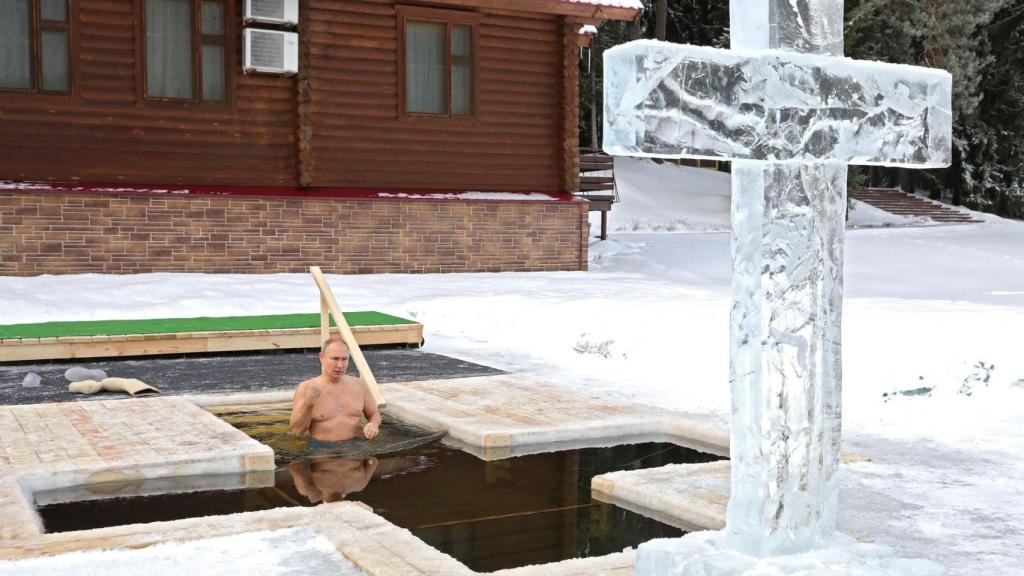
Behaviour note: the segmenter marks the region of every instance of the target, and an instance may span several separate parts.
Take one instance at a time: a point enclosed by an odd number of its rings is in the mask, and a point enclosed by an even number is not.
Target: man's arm
[[[367,419],[367,423],[363,429],[364,436],[368,439],[372,439],[378,435],[381,420],[381,416],[373,396],[366,387],[364,383],[360,380],[360,384],[362,384],[364,389],[364,403],[363,412]]]
[[[288,467],[293,479],[293,483],[299,493],[306,497],[312,503],[316,503],[322,500],[322,493],[316,485],[312,473],[309,461],[296,461],[289,463]]]
[[[346,490],[346,494],[361,491],[366,487],[373,476],[378,464],[378,459],[374,457],[368,457],[363,459],[360,469],[361,473],[358,479],[358,483],[354,483],[350,488]]]
[[[312,419],[313,408],[320,394],[320,389],[315,381],[305,381],[298,386],[293,398],[293,404],[289,424],[289,431],[296,436],[301,436],[308,433]]]

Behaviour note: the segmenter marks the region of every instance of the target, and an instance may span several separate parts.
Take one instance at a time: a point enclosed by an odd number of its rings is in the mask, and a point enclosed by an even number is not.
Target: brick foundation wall
[[[41,274],[179,272],[238,273],[305,272],[310,265],[320,265],[326,273],[408,273],[586,270],[587,261],[587,206],[585,202],[553,201],[443,200],[414,199],[388,200],[289,199],[210,196],[122,196],[26,191],[0,191],[0,275],[28,276]]]

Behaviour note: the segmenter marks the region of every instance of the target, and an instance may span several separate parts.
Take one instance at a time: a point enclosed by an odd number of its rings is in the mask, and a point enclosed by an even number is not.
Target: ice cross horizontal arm
[[[773,50],[734,51],[640,40],[606,51],[604,150],[617,155],[799,162],[835,161],[850,164],[919,167],[945,167],[951,158],[951,75],[941,70]]]

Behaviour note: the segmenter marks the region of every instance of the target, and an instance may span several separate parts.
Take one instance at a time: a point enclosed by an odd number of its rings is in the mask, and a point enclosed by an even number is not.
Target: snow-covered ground
[[[39,557],[16,562],[0,561],[0,576],[108,576],[112,574],[145,574],[149,576],[169,576],[213,574],[220,576],[361,576],[365,573],[342,556],[326,538],[306,528],[293,528],[273,531],[263,531],[184,542],[171,541],[140,549],[78,552],[48,557]]]
[[[843,336],[845,449],[872,457],[857,481],[877,491],[878,499],[848,508],[849,523],[906,555],[930,558],[949,566],[953,574],[1017,575],[1024,563],[1024,406],[1024,223],[983,215],[984,224],[926,227],[861,205],[854,210],[847,238]],[[426,326],[426,350],[479,362],[550,382],[683,411],[728,415],[729,175],[642,160],[616,161],[621,201],[610,213],[610,239],[590,244],[590,272],[417,275],[329,276],[330,283],[345,310],[373,309],[416,319]],[[149,274],[130,276],[87,275],[0,279],[0,323],[70,320],[307,312],[317,311],[317,289],[307,275],[215,275]]]

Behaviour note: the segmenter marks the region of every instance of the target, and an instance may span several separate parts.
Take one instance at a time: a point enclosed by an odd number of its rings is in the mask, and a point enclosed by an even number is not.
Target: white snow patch
[[[838,535],[835,542],[829,547],[803,553],[761,557],[748,556],[731,548],[725,531],[701,531],[688,534],[678,539],[658,539],[639,545],[637,552],[636,576],[678,576],[685,575],[718,576],[945,576],[945,570],[939,565],[926,559],[902,559],[889,547],[857,542],[848,536]]]
[[[305,528],[272,530],[183,542],[171,541],[140,549],[118,549],[70,553],[15,561],[0,561],[0,576],[135,576],[142,573],[148,576],[254,576],[304,576],[324,574],[343,576],[357,576],[365,573],[342,556],[327,539]]]
[[[679,166],[670,162],[659,163],[654,160],[643,158],[615,157],[615,174],[619,200],[608,214],[609,230],[613,232],[627,231],[632,232],[666,231],[671,232],[708,232],[729,230],[730,182],[730,174],[710,169]],[[591,213],[591,231],[596,230],[599,225],[599,214]]]
[[[127,187],[106,187],[67,185],[57,185],[41,182],[17,182],[0,180],[0,189],[9,190],[49,190],[59,192],[76,192],[83,191],[103,193],[136,193],[159,194],[190,194],[190,189],[137,188]]]
[[[640,10],[645,9],[641,0],[547,0],[553,2],[579,4],[598,6],[626,8]]]
[[[548,194],[540,193],[489,192],[485,192],[469,191],[470,192],[448,193],[427,193],[421,194],[399,193],[378,192],[377,196],[381,198],[444,199],[500,200],[552,201],[559,201],[557,197]]]

